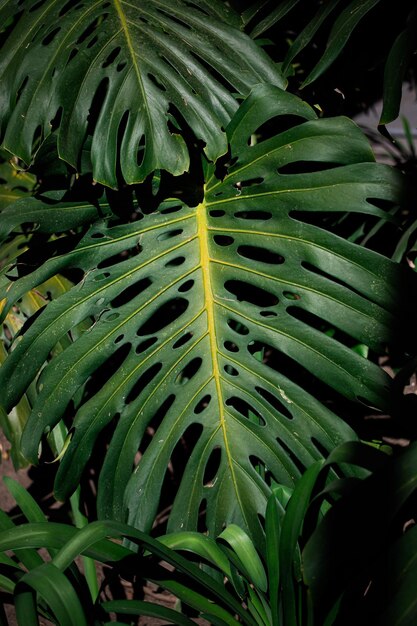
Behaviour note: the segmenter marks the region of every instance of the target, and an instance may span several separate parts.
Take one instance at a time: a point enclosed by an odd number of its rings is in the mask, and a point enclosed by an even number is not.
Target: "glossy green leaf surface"
[[[400,317],[402,288],[414,275],[385,258],[314,225],[315,213],[353,212],[384,216],[371,199],[395,202],[402,184],[400,174],[374,163],[369,146],[357,127],[345,117],[318,121],[312,109],[296,97],[271,86],[259,86],[243,104],[227,129],[232,159],[224,177],[213,168],[207,175],[204,199],[194,208],[175,200],[163,203],[156,212],[139,212],[134,222],[97,221],[73,247],[53,256],[20,279],[8,282],[1,295],[5,314],[24,293],[59,272],[73,269],[82,270],[82,278],[73,288],[47,304],[32,324],[23,330],[0,371],[3,408],[9,412],[41,370],[37,398],[23,436],[23,452],[35,463],[42,434],[57,423],[80,388],[87,385],[74,419],[72,439],[61,461],[56,484],[57,495],[64,498],[75,488],[100,432],[110,424],[113,434],[101,473],[98,498],[100,516],[126,519],[137,528],[151,528],[169,461],[188,437],[187,461],[170,518],[169,530],[196,529],[199,510],[206,510],[205,524],[213,535],[220,533],[223,523],[233,522],[262,536],[258,514],[264,514],[269,490],[259,471],[267,471],[276,482],[291,486],[304,469],[342,440],[355,438],[350,428],[301,385],[293,373],[295,364],[347,398],[388,410],[391,402],[390,379],[378,367],[320,329],[327,323],[378,352],[406,328],[407,320]],[[290,114],[300,122],[254,146],[249,139],[267,120]],[[94,319],[92,326],[44,365],[55,344],[86,319]],[[86,384],[97,375],[100,385]]]
[[[220,0],[144,0],[133,2],[122,0],[96,0],[92,2],[26,1],[5,0],[0,7],[1,23],[18,16],[18,20],[2,50],[0,59],[2,142],[5,148],[30,164],[41,142],[58,127],[58,151],[61,158],[77,168],[86,138],[91,137],[91,155],[94,179],[107,185],[118,187],[117,168],[127,183],[139,182],[156,169],[164,169],[179,175],[189,167],[188,148],[178,129],[189,126],[197,138],[204,142],[206,155],[212,160],[227,151],[227,141],[224,129],[237,107],[236,95],[246,95],[256,83],[267,82],[283,87],[285,83],[276,66],[250,38],[239,30],[241,23],[239,16]]]

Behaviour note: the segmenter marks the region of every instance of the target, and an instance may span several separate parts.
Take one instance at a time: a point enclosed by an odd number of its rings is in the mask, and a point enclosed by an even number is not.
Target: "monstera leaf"
[[[204,196],[196,208],[173,199],[163,202],[157,211],[135,211],[136,220],[130,222],[131,208],[126,208],[126,222],[119,221],[125,207],[117,209],[118,218],[98,219],[81,238],[71,235],[44,263],[20,276],[12,276],[1,295],[4,313],[28,290],[59,272],[78,271],[79,284],[52,301],[21,333],[0,372],[3,407],[9,412],[38,374],[38,396],[22,438],[24,455],[36,463],[41,437],[65,415],[70,420],[74,395],[85,385],[83,398],[77,401],[71,441],[61,461],[56,484],[57,496],[65,497],[75,488],[100,432],[107,426],[113,432],[99,481],[99,515],[127,519],[138,528],[150,528],[157,511],[159,496],[171,458],[182,451],[183,440],[188,441],[186,465],[171,514],[170,529],[196,528],[199,513],[206,511],[206,526],[213,534],[230,520],[261,535],[259,515],[263,515],[271,479],[290,486],[311,463],[338,442],[355,435],[321,400],[305,390],[303,380],[310,375],[344,396],[384,410],[390,410],[390,379],[381,369],[349,348],[347,337],[380,353],[388,341],[399,341],[394,329],[407,327],[401,316],[401,292],[414,275],[391,261],[314,225],[316,213],[356,212],[384,216],[377,204],[395,202],[401,188],[401,175],[375,163],[367,142],[357,127],[346,118],[319,120],[307,103],[273,86],[258,86],[239,109],[228,128],[230,160],[207,168]],[[49,357],[56,343],[85,319],[95,319],[91,327],[53,359]],[[290,127],[252,146],[258,129],[273,120]],[[43,209],[46,232],[60,206],[45,205]],[[322,330],[329,325],[337,331],[333,338]],[[36,219],[42,224],[41,204]]]
[[[94,179],[115,188],[118,183],[117,170],[128,183],[138,182],[159,167],[177,175],[188,169],[189,162],[188,151],[180,130],[190,127],[197,138],[205,143],[205,153],[212,160],[228,150],[224,129],[238,105],[235,96],[245,94],[257,83],[267,82],[283,87],[284,81],[276,66],[250,38],[239,30],[241,23],[239,16],[220,0],[135,0],[100,0],[93,2],[45,0],[5,0],[0,7],[0,23],[13,22],[13,29],[2,50],[0,62],[2,89],[0,107],[3,147],[30,164],[40,144],[55,128],[59,128],[58,149],[61,158],[77,168],[86,136],[92,136],[91,153]]]

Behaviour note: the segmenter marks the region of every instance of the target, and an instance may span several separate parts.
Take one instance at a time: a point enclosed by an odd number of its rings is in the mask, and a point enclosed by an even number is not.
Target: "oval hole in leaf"
[[[30,8],[29,9],[29,13],[30,13],[34,12],[44,4],[46,0],[38,0],[40,1],[36,3]]]
[[[184,298],[174,298],[161,306],[153,313],[149,319],[144,322],[137,332],[137,336],[141,336],[151,334],[155,334],[167,326],[174,323],[187,309],[190,303]]]
[[[97,276],[94,276],[94,279],[95,281],[104,280],[104,279],[109,277],[110,276],[110,272],[102,272],[101,274],[97,274]]]
[[[108,55],[107,59],[103,62],[101,67],[104,69],[111,65],[115,60],[120,53],[121,49],[119,45]]]
[[[143,341],[138,344],[135,350],[136,354],[138,354],[142,353],[157,342],[157,337],[152,337]]]
[[[254,469],[259,473],[263,475],[266,469],[265,463],[258,457],[254,455],[249,455],[249,460]]]
[[[152,285],[152,281],[147,277],[142,279],[131,285],[125,289],[119,294],[110,302],[111,306],[116,308],[125,304],[129,302],[142,293],[150,286]]]
[[[288,291],[284,291],[283,294],[284,297],[290,300],[300,300],[301,298],[302,297],[298,294],[293,292]]]
[[[260,177],[256,177],[258,178],[247,179],[249,180],[243,180],[236,183],[232,186],[239,190],[246,187],[249,187],[260,184],[264,181],[264,178]]]
[[[239,219],[252,220],[266,221],[272,218],[272,213],[268,211],[263,211],[259,210],[259,211],[252,210],[250,211],[238,211],[233,215]]]
[[[238,370],[229,364],[226,364],[224,367],[224,371],[231,376],[238,376],[239,374]]]
[[[115,255],[109,257],[101,261],[97,266],[98,269],[103,269],[118,264],[126,259],[136,255],[141,252],[142,248],[136,245],[119,253]]]
[[[137,398],[140,394],[150,383],[157,375],[160,371],[162,367],[162,363],[156,363],[143,373],[136,382],[127,395],[125,403],[129,404]]]
[[[234,396],[226,400],[225,404],[233,408],[245,418],[257,424],[264,426],[266,425],[266,421],[264,419],[257,410],[253,408],[250,404],[241,398]]]
[[[277,169],[277,173],[285,175],[296,174],[305,174],[319,172],[336,168],[336,167],[340,167],[340,163],[331,162],[313,161],[303,161],[299,161],[291,162]]]
[[[94,395],[105,385],[121,366],[127,357],[131,349],[131,343],[127,343],[118,347],[109,358],[99,365],[87,381],[84,392],[84,400]]]
[[[222,235],[215,235],[213,238],[214,242],[218,245],[222,247],[225,247],[230,245],[234,243],[234,238],[230,236]]]
[[[288,306],[287,311],[293,318],[298,320],[306,324],[310,327],[314,328],[322,332],[328,331],[331,327],[331,325],[323,319],[309,311],[297,306]]]
[[[235,280],[228,280],[224,285],[227,291],[236,297],[238,301],[243,302],[245,301],[261,308],[267,308],[276,305],[279,301],[277,296],[259,287],[243,281]]]
[[[160,425],[163,421],[168,412],[171,408],[176,398],[175,394],[170,394],[162,403],[161,405],[154,414],[149,422],[147,427],[146,432],[141,442],[139,450],[142,457],[151,442],[154,436]]]
[[[184,345],[193,337],[193,333],[189,332],[187,332],[187,333],[178,339],[173,345],[173,349],[176,349],[183,346]]]
[[[191,280],[188,280],[178,287],[178,291],[182,293],[188,292],[194,285],[195,281],[193,279],[189,279]]]
[[[160,81],[158,79],[156,76],[148,72],[147,76],[151,83],[160,90],[164,92],[168,91],[167,90],[164,84]]]
[[[58,26],[45,36],[41,43],[44,46],[46,46],[52,42],[57,34],[60,32],[61,28],[62,27]]]
[[[227,350],[231,352],[235,353],[239,351],[239,347],[233,342],[229,341],[225,341],[224,344],[223,344],[226,349]]]
[[[194,409],[194,413],[196,414],[200,414],[201,413],[208,407],[210,403],[212,398],[211,395],[207,394],[202,398],[200,399]]]
[[[75,11],[81,9],[84,5],[80,2],[75,4],[75,7],[74,4],[74,0],[69,0],[68,2],[64,4],[63,8],[59,11],[58,17],[61,17],[71,10]],[[105,8],[110,5],[108,3],[104,3],[101,8]]]
[[[116,312],[114,312],[105,317],[105,320],[108,321],[113,321],[117,319],[120,315],[120,313]]]
[[[274,116],[265,122],[252,133],[258,136],[258,144],[264,140],[277,135],[286,131],[305,122],[305,118],[292,114],[287,114],[285,115],[280,115]],[[251,140],[249,137],[248,141],[248,145],[251,145]]]
[[[277,317],[277,313],[276,313],[272,311],[262,311],[258,314],[260,314],[260,316],[267,318]]]
[[[170,260],[165,263],[165,267],[177,267],[181,265],[185,262],[185,257],[183,256],[179,256]]]
[[[199,370],[202,364],[202,358],[196,357],[189,362],[178,375],[175,380],[176,384],[180,384],[181,385],[185,384],[195,376]]]
[[[183,207],[183,205],[179,204],[178,205],[170,206],[159,211],[162,214],[169,214],[174,213],[180,211]]]
[[[293,417],[289,410],[284,405],[276,396],[265,389],[261,387],[256,386],[255,389],[260,396],[265,400],[277,411],[282,415],[288,419],[292,420]]]
[[[171,454],[167,467],[164,479],[164,483],[162,489],[162,494],[167,494],[169,499],[169,503],[171,503],[173,490],[177,491],[178,486],[181,482],[185,472],[188,463],[193,451],[199,440],[203,431],[203,425],[199,423],[191,423],[185,430],[178,440]],[[154,437],[158,437],[157,431]]]
[[[298,470],[301,476],[305,472],[306,468],[299,458],[291,449],[281,438],[277,438],[276,440],[279,445],[285,453],[291,460],[292,462]]]
[[[228,326],[235,332],[240,335],[245,335],[249,334],[249,328],[242,323],[237,321],[233,319],[229,319],[227,322]]]
[[[266,248],[255,246],[242,245],[238,247],[237,252],[243,257],[259,262],[276,265],[284,263],[284,257]]]
[[[215,210],[211,210],[209,213],[210,216],[215,218],[224,216],[226,211],[217,209]]]
[[[158,241],[164,241],[178,236],[182,234],[183,233],[183,229],[171,229],[173,230],[166,231],[157,236]]]
[[[211,452],[206,464],[204,473],[203,482],[204,487],[210,487],[214,486],[214,480],[217,473],[220,467],[222,454],[222,449],[217,445]]]
[[[90,24],[81,34],[78,38],[76,42],[77,46],[83,42],[90,36],[106,17],[108,17],[108,13],[104,13],[98,17],[93,20]]]

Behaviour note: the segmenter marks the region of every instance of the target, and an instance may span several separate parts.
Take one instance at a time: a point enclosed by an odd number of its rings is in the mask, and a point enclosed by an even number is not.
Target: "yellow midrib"
[[[204,298],[205,307],[207,314],[208,332],[212,365],[218,403],[219,419],[224,442],[224,447],[231,476],[235,491],[240,504],[240,500],[234,468],[233,461],[229,445],[222,392],[220,380],[221,376],[218,361],[214,309],[214,302],[212,285],[210,267],[210,256],[208,244],[208,235],[207,208],[204,203],[199,204],[196,211],[198,231],[198,237],[200,245],[200,258],[203,282]]]
[[[129,52],[141,92],[143,99],[144,103],[146,103],[146,96],[143,84],[142,79],[141,73],[138,65],[135,53],[133,44],[131,39],[128,25],[120,0],[113,0],[119,19]]]

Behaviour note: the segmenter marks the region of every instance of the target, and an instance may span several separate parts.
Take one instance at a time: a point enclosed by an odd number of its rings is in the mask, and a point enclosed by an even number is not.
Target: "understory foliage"
[[[370,96],[362,90],[364,31],[387,10],[384,1],[268,2],[225,3],[219,0],[110,0],[106,1],[6,0],[1,3],[0,102],[0,311],[2,322],[0,354],[0,420],[15,467],[49,464],[56,499],[71,503],[75,526],[49,522],[34,500],[12,482],[8,484],[27,521],[15,527],[6,514],[0,518],[0,586],[14,596],[19,625],[29,613],[37,625],[37,611],[59,625],[112,623],[110,614],[149,615],[185,625],[197,614],[214,624],[329,624],[389,622],[378,605],[397,549],[411,580],[415,567],[404,556],[414,540],[414,531],[398,532],[412,507],[414,446],[394,459],[377,450],[383,436],[414,439],[410,418],[416,403],[403,390],[415,368],[416,275],[413,271],[417,227],[409,179],[416,153],[389,166],[376,163],[369,141],[349,116],[382,95],[381,127],[398,117],[403,80],[413,78],[417,16],[413,3],[403,3],[387,36],[373,41],[381,80]],[[111,564],[112,576],[156,583],[179,599],[183,613],[142,601],[106,596],[106,578],[98,589],[94,562]],[[403,625],[416,617],[406,585],[397,584],[382,606]],[[362,510],[347,555],[339,546],[350,510]],[[333,75],[342,67],[349,96],[342,112],[331,103],[335,91],[342,93]],[[359,542],[360,520],[375,523],[377,510],[385,521],[373,542],[367,529]],[[392,476],[389,515],[380,508],[386,476]],[[48,548],[51,560],[42,561],[38,548]],[[74,559],[83,554],[85,579]],[[387,560],[382,547],[389,539],[393,546]],[[371,582],[377,591],[363,599]],[[351,39],[358,53],[349,57]],[[335,583],[324,592],[327,576]],[[124,538],[123,546],[107,538]]]

